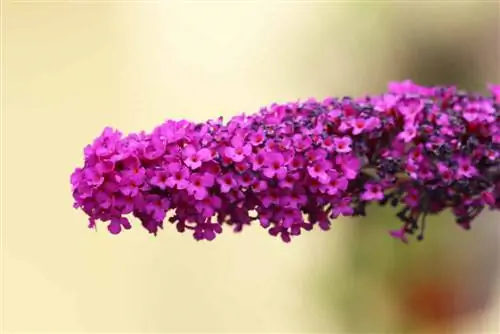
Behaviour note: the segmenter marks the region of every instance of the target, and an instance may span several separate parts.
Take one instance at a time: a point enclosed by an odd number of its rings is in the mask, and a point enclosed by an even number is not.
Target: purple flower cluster
[[[192,230],[195,240],[212,240],[229,225],[237,232],[255,221],[273,236],[279,236],[285,242],[316,226],[327,231],[333,219],[339,216],[364,216],[367,203],[391,204],[402,223],[401,229],[389,233],[407,243],[408,235],[415,234],[420,241],[423,237],[426,216],[451,209],[459,226],[469,230],[472,220],[485,208],[500,208],[500,86],[490,86],[491,97],[468,93],[453,87],[425,87],[406,81],[390,84],[386,94],[356,98],[330,98],[271,105],[252,115],[239,115],[224,123],[221,118],[201,123],[169,120],[149,132],[126,135],[107,127],[98,138],[84,149],[85,163],[70,176],[76,208],[81,208],[89,217],[89,227],[95,228],[97,220],[106,222],[108,230],[115,235],[132,226],[127,216],[134,215],[150,233],[156,234],[167,218],[181,232]]]

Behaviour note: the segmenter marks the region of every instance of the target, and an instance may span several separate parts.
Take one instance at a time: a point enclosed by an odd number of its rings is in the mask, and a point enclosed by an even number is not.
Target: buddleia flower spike
[[[409,81],[389,84],[388,91],[383,94],[356,98],[327,98],[321,101],[312,98],[304,101],[270,105],[251,115],[241,114],[224,123],[222,117],[202,123],[168,120],[149,133],[142,132],[127,135],[108,127],[84,151],[84,165],[73,172],[71,179],[75,207],[88,214],[91,228],[95,228],[97,221],[106,222],[109,232],[116,234],[131,228],[130,216],[136,217],[147,231],[156,235],[166,219],[180,232],[191,231],[196,240],[212,240],[225,229],[230,228],[237,232],[254,223],[286,242],[306,231],[314,229],[329,230],[332,220],[340,216],[365,216],[368,203],[393,206],[402,227],[388,234],[408,243],[409,234],[423,240],[426,217],[451,209],[459,226],[468,230],[473,221],[485,208],[496,209],[500,207],[500,86],[489,85],[490,94],[486,96],[459,90],[455,87],[424,87]]]

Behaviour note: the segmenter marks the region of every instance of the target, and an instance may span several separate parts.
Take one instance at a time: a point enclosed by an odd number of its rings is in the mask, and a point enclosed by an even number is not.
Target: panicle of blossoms
[[[401,228],[389,234],[407,243],[409,234],[423,240],[427,217],[451,208],[459,226],[469,229],[474,218],[486,208],[495,209],[500,208],[500,86],[490,85],[490,96],[461,91],[454,87],[424,87],[408,81],[390,83],[386,94],[356,98],[330,98],[270,105],[251,115],[242,114],[234,117],[226,123],[220,118],[201,123],[168,120],[150,132],[125,135],[108,127],[84,150],[85,164],[73,172],[71,178],[75,206],[89,215],[89,227],[95,228],[97,221],[106,222],[109,232],[116,234],[131,227],[129,216],[136,217],[145,229],[155,236],[166,220],[180,232],[190,230],[196,240],[212,240],[226,228],[232,228],[236,233],[254,223],[286,242],[306,231],[316,228],[328,230],[333,219],[342,216],[365,216],[368,203],[390,204],[401,222]]]

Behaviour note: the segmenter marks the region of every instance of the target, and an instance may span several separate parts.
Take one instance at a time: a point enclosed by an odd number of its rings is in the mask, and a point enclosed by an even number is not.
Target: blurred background
[[[108,125],[126,132],[148,131],[166,119],[203,120],[221,115],[228,117],[240,112],[253,112],[266,104],[310,97],[356,95],[384,92],[388,81],[410,79],[422,84],[458,84],[461,88],[485,92],[486,82],[499,82],[500,10],[496,1],[181,1],[6,0],[2,2],[3,70],[2,255],[2,333],[111,332],[144,333],[194,332],[213,333],[287,332],[364,333],[499,333],[499,215],[483,214],[468,234],[456,227],[448,215],[431,219],[426,241],[405,246],[387,237],[386,230],[397,224],[390,211],[371,207],[368,220],[336,220],[331,231],[307,233],[286,246],[256,226],[237,236],[227,232],[212,243],[196,243],[189,234],[181,235],[169,227],[155,239],[138,227],[115,238],[101,228],[96,232],[88,230],[85,214],[72,209],[69,174],[83,162],[82,149]]]

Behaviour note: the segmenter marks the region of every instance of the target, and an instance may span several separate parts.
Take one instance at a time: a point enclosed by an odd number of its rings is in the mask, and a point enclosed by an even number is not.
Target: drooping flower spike
[[[405,242],[414,233],[420,241],[424,236],[426,216],[451,209],[459,226],[469,229],[474,218],[486,208],[500,209],[500,86],[489,85],[490,96],[461,91],[454,87],[424,87],[405,81],[391,84],[385,94],[356,98],[330,98],[271,105],[252,115],[239,115],[224,123],[222,117],[202,123],[168,120],[150,133],[143,132],[126,136],[108,127],[84,151],[85,163],[70,176],[76,208],[81,208],[89,217],[89,227],[95,228],[97,220],[105,222],[110,233],[117,234],[132,227],[128,217],[135,216],[145,229],[154,234],[164,227],[164,219],[175,225],[179,232],[191,230],[196,240],[212,240],[228,227],[239,233],[246,225],[257,224],[288,243],[293,237],[317,227],[328,231],[332,220],[340,216],[365,216],[368,203],[391,204],[401,222],[401,229],[388,233]]]

